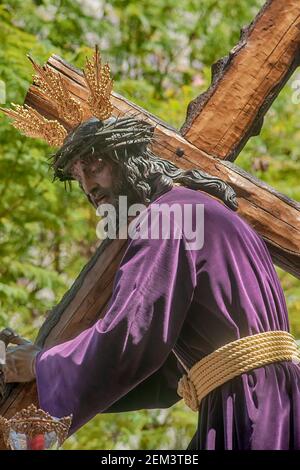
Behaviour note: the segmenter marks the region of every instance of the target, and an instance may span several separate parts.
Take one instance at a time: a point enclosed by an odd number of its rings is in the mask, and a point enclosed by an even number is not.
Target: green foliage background
[[[28,52],[41,63],[55,52],[73,64],[81,67],[94,44],[98,43],[105,59],[111,63],[116,90],[178,128],[183,123],[188,102],[209,86],[211,64],[226,54],[237,43],[241,27],[249,23],[263,4],[263,0],[183,0],[115,0],[108,2],[101,0],[0,0],[0,100],[2,104],[22,103],[31,80],[32,68],[26,57]],[[52,184],[46,161],[52,151],[41,141],[24,138],[10,126],[6,118],[0,117],[0,328],[9,325],[27,337],[33,339],[47,312],[63,295],[96,247],[94,214],[77,187],[67,193],[61,184]],[[180,403],[168,410],[156,410],[98,416],[67,441],[64,447],[70,449],[134,449],[185,448],[193,434],[196,423],[196,416]],[[292,198],[300,200],[299,174],[300,107],[292,101],[294,76],[267,115],[264,128],[260,136],[252,139],[239,157],[238,164]],[[287,300],[293,333],[300,339],[300,292],[299,281],[278,269]]]

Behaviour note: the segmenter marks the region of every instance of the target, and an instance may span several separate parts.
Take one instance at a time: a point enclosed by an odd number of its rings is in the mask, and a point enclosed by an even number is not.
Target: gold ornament
[[[51,146],[61,146],[67,134],[67,130],[56,120],[48,120],[34,109],[27,105],[23,105],[23,106],[12,103],[11,104],[16,109],[0,108],[5,114],[14,119],[13,126],[23,133],[25,136],[36,138],[40,138],[46,141]]]
[[[40,138],[46,141],[49,145],[57,147],[62,146],[65,139],[69,132],[83,121],[83,110],[80,102],[73,98],[60,74],[54,71],[47,65],[41,66],[28,56],[37,74],[33,76],[33,84],[38,87],[43,97],[55,107],[59,118],[65,125],[61,124],[58,120],[49,120],[28,105],[16,105],[12,103],[14,109],[4,108],[0,108],[6,115],[13,119],[12,124],[15,127],[28,137]],[[89,93],[87,101],[91,114],[101,120],[105,120],[112,115],[113,107],[111,100],[111,95],[113,84],[110,74],[110,68],[108,64],[102,65],[101,57],[97,46],[95,46],[95,51],[92,60],[87,59],[83,72],[84,77]]]
[[[18,434],[25,435],[30,439],[40,435],[44,435],[47,433],[55,433],[59,447],[63,442],[67,438],[72,419],[72,416],[64,417],[60,419],[53,418],[50,414],[40,409],[38,409],[32,404],[27,408],[20,411],[10,419],[6,419],[0,416],[0,428],[3,434],[5,443],[8,448],[12,447],[11,438],[11,432],[14,432]]]
[[[113,107],[110,101],[111,91],[112,93],[113,82],[110,76],[110,68],[108,64],[102,65],[98,48],[96,45],[93,60],[86,59],[86,65],[83,71],[86,83],[89,90],[89,96],[87,101],[93,116],[97,117],[100,120],[104,120],[110,117],[113,111]]]
[[[37,73],[37,75],[33,75],[33,84],[38,86],[43,96],[54,104],[56,108],[59,117],[72,127],[74,127],[81,123],[83,118],[83,111],[79,102],[72,97],[65,84],[63,81],[62,77],[59,73],[55,72],[47,65],[43,67],[39,66],[29,55],[28,57]]]

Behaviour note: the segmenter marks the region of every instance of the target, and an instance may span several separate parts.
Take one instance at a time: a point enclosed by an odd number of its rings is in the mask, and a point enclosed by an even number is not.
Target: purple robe
[[[216,199],[203,192],[176,187],[155,200],[156,204],[181,204],[204,205],[204,246],[197,250],[187,250],[187,237],[175,238],[173,228],[170,239],[130,240],[116,275],[112,297],[105,317],[71,340],[39,353],[36,364],[38,395],[41,408],[58,417],[73,414],[71,434],[98,413],[117,412],[144,409],[169,407],[178,401],[177,382],[184,372],[172,349],[188,367],[226,343],[248,335],[275,330],[290,330],[284,294],[267,248],[261,237],[237,214]],[[287,361],[268,365],[243,374],[214,390],[202,400],[199,411],[198,429],[188,449],[300,449],[300,366]]]

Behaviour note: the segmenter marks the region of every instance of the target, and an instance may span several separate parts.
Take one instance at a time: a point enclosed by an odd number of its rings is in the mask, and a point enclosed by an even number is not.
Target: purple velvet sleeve
[[[173,405],[181,399],[177,392],[178,381],[185,372],[179,363],[175,355],[171,352],[169,356],[161,368],[160,368],[155,372],[114,403],[103,412],[106,413],[115,413],[133,411],[144,409],[148,409],[167,408]]]
[[[173,237],[167,240],[131,240],[118,270],[109,307],[104,319],[71,340],[40,353],[37,358],[36,366],[38,394],[40,407],[57,417],[73,414],[71,434],[98,413],[113,410],[113,406],[122,398],[126,402],[125,396],[131,392],[130,408],[148,407],[143,399],[134,406],[132,401],[137,395],[133,391],[139,384],[141,389],[147,389],[147,380],[154,388],[159,386],[157,379],[163,368],[179,335],[187,312],[192,300],[196,279],[195,265],[190,251],[186,250],[186,243],[184,238],[177,239]],[[150,405],[160,406],[155,400],[149,396]],[[160,391],[159,396],[166,398]]]

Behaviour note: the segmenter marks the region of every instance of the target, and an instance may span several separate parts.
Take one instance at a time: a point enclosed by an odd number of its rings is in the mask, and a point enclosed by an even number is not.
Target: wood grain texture
[[[214,82],[207,94],[194,101],[189,109],[188,118],[183,129],[185,136],[171,126],[117,94],[113,94],[114,114],[136,113],[156,126],[156,143],[152,146],[155,153],[174,162],[181,168],[198,168],[226,181],[234,187],[238,196],[239,214],[258,231],[265,240],[275,263],[296,276],[300,277],[300,205],[224,159],[234,158],[251,135],[260,128],[263,115],[298,62],[298,12],[300,15],[300,3],[290,0],[274,0],[267,3],[253,24],[245,31],[241,42],[227,59],[221,60],[215,67]],[[126,240],[116,240],[103,242],[58,305],[50,311],[38,335],[37,342],[40,346],[49,347],[72,338],[104,316],[112,292],[114,276],[126,247]],[[91,115],[86,104],[87,92],[81,72],[54,54],[47,63],[62,75],[69,90],[81,103],[84,109],[84,119]],[[0,414],[9,417],[32,402],[37,403],[36,385],[32,384],[16,385],[0,407]],[[44,99],[36,86],[31,86],[24,101],[49,118],[58,118],[52,104]],[[223,106],[222,99],[228,93],[228,100]],[[0,448],[5,448],[4,443],[0,441]],[[276,17],[280,14],[280,23]]]
[[[290,199],[256,178],[242,170],[234,164],[215,158],[189,142],[177,131],[169,125],[158,119],[153,115],[117,94],[113,94],[114,114],[121,115],[132,113],[138,113],[139,117],[147,120],[156,126],[156,142],[153,146],[153,151],[159,155],[172,161],[182,168],[199,168],[228,182],[235,190],[238,196],[240,215],[258,231],[268,244],[274,263],[296,276],[300,276],[300,204]],[[81,71],[71,67],[59,57],[53,56],[48,61],[51,66],[62,74],[70,91],[80,101],[86,116],[90,115],[86,103],[87,93]],[[54,111],[50,110],[45,103],[41,103],[35,87],[31,87],[26,98],[26,102],[36,108],[40,109],[46,117],[53,116]],[[211,126],[215,129],[215,121],[211,119]],[[179,148],[181,157],[177,156]]]
[[[221,159],[234,160],[252,135],[256,135],[260,132],[265,114],[299,63],[300,39],[300,0],[273,0],[268,2],[251,25],[243,29],[240,42],[227,56],[216,63],[212,68],[212,84],[209,90],[191,102],[188,108],[186,121],[180,130],[187,140],[208,153]]]
[[[43,347],[48,348],[62,342],[67,341],[94,324],[98,320],[103,318],[112,292],[113,286],[114,276],[126,248],[127,240],[114,240],[112,242],[101,244],[87,265],[81,272],[73,285],[60,302],[49,314],[47,319],[41,328],[36,343]],[[38,404],[37,391],[35,382],[28,384],[19,384],[13,387],[9,395],[0,406],[0,415],[10,418],[21,409],[26,407],[31,403]],[[5,449],[5,445],[0,434],[0,449]]]

